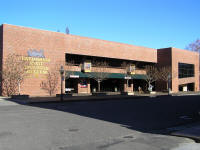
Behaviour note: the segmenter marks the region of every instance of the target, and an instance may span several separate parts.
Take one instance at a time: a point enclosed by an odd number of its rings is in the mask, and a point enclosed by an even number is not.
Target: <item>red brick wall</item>
[[[157,61],[157,51],[154,49],[126,44],[119,43],[96,39],[83,37],[71,35],[69,35],[65,37],[69,39],[71,39],[66,41],[68,53],[77,54],[87,55],[94,56],[105,57],[121,59],[135,60],[140,61],[152,62],[156,63]]]
[[[135,60],[153,62],[157,62],[157,51],[154,49],[136,46],[114,42],[112,42],[90,38],[77,36],[73,35],[67,35],[62,33],[46,31],[35,29],[5,24],[3,24],[4,30],[3,34],[4,36],[3,47],[4,45],[3,52],[4,56],[3,60],[5,60],[5,56],[11,53],[15,53],[27,56],[27,52],[29,49],[44,50],[44,54],[46,58],[50,59],[50,63],[46,63],[43,65],[50,68],[59,61],[65,62],[65,53],[81,54],[95,56],[106,57]],[[40,88],[41,81],[45,80],[44,74],[37,77],[30,77],[25,80],[22,86],[22,94],[39,95],[48,95],[48,93]],[[60,90],[58,88],[58,93]]]
[[[4,25],[0,26],[0,71],[2,71],[2,63],[3,49],[3,26]],[[2,95],[2,82],[0,82],[0,95]],[[1,73],[0,75],[0,80],[2,80]]]
[[[158,49],[157,51],[157,55],[158,65],[160,67],[167,66],[171,66],[171,60],[172,62],[171,57],[171,48],[166,48],[162,49]],[[164,81],[159,81],[161,80],[157,81],[156,82],[156,91],[166,91],[167,89],[167,83]]]
[[[171,48],[166,48],[164,49],[158,49],[157,52],[157,58],[158,62],[157,60],[159,66],[171,66]]]
[[[87,83],[87,87],[81,87],[80,80],[78,82],[78,93],[91,93],[90,89],[91,91],[90,86],[90,80],[88,79],[86,81]]]
[[[43,66],[49,67],[49,69],[59,62],[65,62],[65,53],[79,54],[103,57],[107,57],[121,59],[133,60],[147,62],[157,62],[157,50],[149,48],[136,46],[132,45],[95,39],[91,38],[83,37],[72,35],[68,35],[61,33],[41,30],[29,28],[3,24],[3,59],[4,61],[7,54],[11,53],[15,53],[27,56],[27,52],[29,49],[44,50],[44,54],[46,58],[50,59],[50,62],[44,63]],[[172,57],[168,54],[167,55],[159,51],[158,57],[158,61],[164,63],[170,63],[172,58],[172,63],[173,69],[177,69],[177,64],[178,60],[182,62],[189,63],[195,63],[195,70],[197,65],[196,60],[196,54],[189,52],[182,51],[173,48]],[[44,74],[37,77],[31,77],[26,79],[22,87],[22,94],[39,95],[48,95],[48,93],[40,88],[41,81],[45,80]],[[179,80],[175,79],[172,84],[172,89],[177,92],[177,87]],[[195,75],[195,86],[199,80],[197,80]],[[57,94],[60,90],[59,87]],[[197,73],[197,70],[194,71]],[[177,57],[175,56],[180,55]]]
[[[178,91],[178,87],[177,85],[183,84],[190,83],[194,82],[195,84],[195,91],[199,91],[199,54],[197,52],[193,52],[186,50],[179,49],[175,48],[172,48],[172,70],[177,70],[178,72],[178,64],[179,62],[182,63],[194,64],[195,70],[195,77],[190,78],[178,79],[178,73],[177,71],[177,75],[172,81],[172,89],[175,93],[176,92]]]
[[[55,66],[53,65],[60,61],[65,61],[65,57],[64,53],[66,50],[65,45],[65,41],[63,36],[61,33],[57,33],[44,31],[39,30],[20,27],[9,25],[3,25],[4,29],[4,36],[3,47],[4,45],[3,51],[4,57],[10,53],[15,53],[26,56],[28,55],[27,52],[29,49],[44,50],[44,54],[46,58],[50,59],[50,62],[44,63],[43,67],[44,66],[46,66],[50,68]],[[30,77],[25,80],[22,86],[21,92],[22,94],[39,95],[48,95],[47,91],[42,90],[40,86],[41,85],[41,81],[45,80],[45,76],[44,75],[40,75],[37,77]],[[60,75],[59,78],[58,94],[60,91]]]
[[[199,64],[199,57],[198,53],[180,49],[174,48],[166,48],[164,49],[159,49],[157,55],[158,53],[158,65],[161,66],[172,66],[172,70],[173,74],[171,74],[175,77],[172,77],[172,91],[174,92],[178,92],[179,85],[184,84],[195,82],[195,91],[198,91],[199,89],[199,70],[198,72]],[[194,64],[195,68],[195,77],[179,79],[178,76],[178,64],[179,62],[182,63]],[[165,83],[157,83],[156,85],[158,86],[157,89],[166,89],[166,87]]]

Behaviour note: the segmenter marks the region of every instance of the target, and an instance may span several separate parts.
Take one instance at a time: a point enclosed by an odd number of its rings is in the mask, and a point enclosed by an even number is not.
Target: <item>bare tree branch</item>
[[[48,74],[46,74],[46,80],[42,81],[40,86],[41,86],[42,89],[48,92],[50,96],[56,92],[58,87],[59,71],[54,68],[50,68],[52,69],[48,70]]]
[[[159,76],[157,67],[153,66],[145,66],[146,72],[146,76],[145,80],[148,84],[150,89],[151,84],[159,79]]]
[[[186,49],[189,50],[193,51],[198,52],[200,53],[200,39],[197,39],[197,40],[187,46]]]
[[[109,75],[108,70],[108,66],[106,62],[95,62],[96,67],[92,69],[94,70],[93,71],[92,74],[89,74],[90,78],[92,78],[96,81],[98,82],[98,92],[100,92],[100,85],[102,81],[107,79]]]
[[[18,88],[24,80],[24,79],[26,75],[27,66],[28,62],[24,61],[21,56],[14,54],[9,54],[6,58],[4,62],[3,63],[3,68],[1,73],[0,71],[2,78],[2,89],[3,95],[7,95],[8,96],[16,94],[20,94],[20,88]]]
[[[158,70],[158,75],[159,75],[158,79],[164,81],[166,84],[167,85],[166,87],[167,91],[169,87],[168,83],[172,81],[172,79],[176,78],[178,74],[176,71],[172,71],[172,68],[169,66],[162,66],[164,67],[159,67]]]

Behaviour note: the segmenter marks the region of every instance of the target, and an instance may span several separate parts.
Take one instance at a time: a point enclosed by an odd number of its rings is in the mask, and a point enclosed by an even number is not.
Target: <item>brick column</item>
[[[88,79],[87,82],[87,91],[88,89],[87,93],[91,93],[90,84],[90,79]]]
[[[124,92],[133,92],[133,80],[129,80],[128,82],[131,82],[131,87],[128,87],[127,82],[127,80],[124,80]]]
[[[80,84],[81,80],[79,80],[78,85],[78,93],[90,93],[90,80],[89,79],[85,79],[87,86],[88,87],[81,87],[81,82]]]

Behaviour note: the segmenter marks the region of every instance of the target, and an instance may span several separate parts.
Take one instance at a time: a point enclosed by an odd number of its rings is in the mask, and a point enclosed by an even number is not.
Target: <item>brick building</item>
[[[4,24],[0,26],[0,43],[1,71],[2,69],[2,64],[8,54],[13,53],[21,55],[23,59],[29,61],[29,64],[27,72],[27,77],[23,83],[20,91],[24,94],[28,94],[32,96],[47,95],[49,94],[41,88],[41,82],[45,80],[45,74],[56,65],[62,62],[69,64],[68,62],[74,62],[69,65],[64,65],[65,72],[72,72],[65,80],[64,88],[68,90],[69,89],[76,93],[90,93],[96,91],[98,88],[97,82],[90,77],[102,66],[98,66],[96,62],[106,62],[107,64],[106,69],[104,66],[104,71],[107,72],[107,79],[101,83],[101,91],[119,92],[128,91],[130,92],[138,90],[138,86],[142,88],[142,90],[146,90],[145,73],[146,75],[145,66],[148,65],[172,66],[172,71],[177,73],[176,77],[172,78],[171,85],[172,92],[185,91],[183,90],[198,91],[199,89],[199,57],[198,53],[175,48],[155,49],[114,42],[66,34],[55,32],[41,30],[13,25]],[[124,71],[123,64],[129,65],[132,70],[133,74],[128,76]],[[163,90],[159,83],[155,84],[156,90]],[[59,86],[57,94],[60,91]]]

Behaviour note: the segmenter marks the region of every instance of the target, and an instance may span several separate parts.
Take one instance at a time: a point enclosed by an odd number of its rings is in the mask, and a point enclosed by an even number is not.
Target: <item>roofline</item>
[[[120,42],[114,41],[112,41],[101,39],[90,37],[81,36],[79,35],[67,34],[60,32],[53,31],[41,29],[32,27],[27,27],[19,25],[14,25],[6,23],[1,24],[3,25],[7,25],[19,27],[33,29],[34,30],[38,30],[42,31],[51,32],[55,33],[62,34],[70,36],[78,37],[90,39],[99,40],[101,41],[115,43],[125,45],[134,46],[144,48],[155,50],[158,50],[155,48],[151,48],[143,46],[141,46],[130,44]]]

